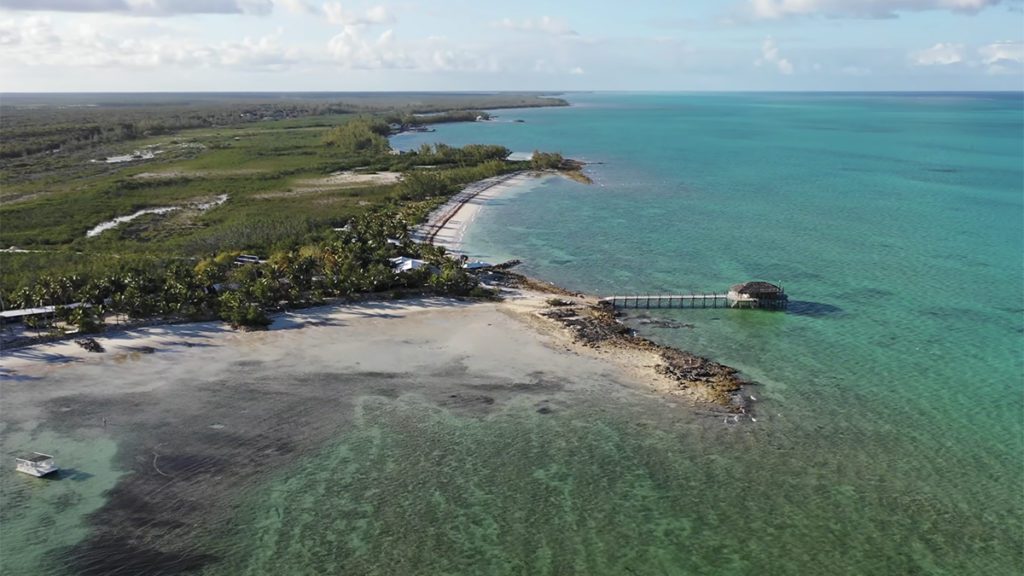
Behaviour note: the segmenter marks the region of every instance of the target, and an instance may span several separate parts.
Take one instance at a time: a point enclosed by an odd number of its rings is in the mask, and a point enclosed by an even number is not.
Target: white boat
[[[55,464],[52,456],[36,452],[34,452],[29,455],[17,458],[17,471],[32,475],[38,477],[42,477],[60,470]]]

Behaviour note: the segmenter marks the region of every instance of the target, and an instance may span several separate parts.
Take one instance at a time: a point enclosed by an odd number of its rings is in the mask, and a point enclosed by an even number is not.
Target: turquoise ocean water
[[[737,367],[759,382],[756,432],[719,438],[717,448],[681,440],[670,461],[720,449],[725,462],[720,476],[666,486],[662,497],[672,499],[672,490],[722,490],[701,509],[675,510],[737,559],[736,573],[807,573],[837,569],[842,573],[1010,574],[1022,571],[1024,447],[1022,368],[1024,321],[1024,108],[1021,94],[601,94],[571,96],[572,108],[505,111],[499,120],[524,119],[525,123],[499,122],[440,126],[437,133],[402,136],[395,141],[400,148],[436,140],[452,144],[501,143],[516,151],[553,150],[590,162],[594,187],[555,178],[501,200],[481,212],[466,238],[468,252],[487,258],[521,257],[529,274],[597,294],[718,290],[749,278],[783,282],[795,303],[787,314],[713,310],[655,312],[693,327],[642,332]],[[704,558],[670,573],[697,573],[716,565],[708,552],[677,545],[678,558]]]
[[[554,177],[511,193],[484,208],[466,237],[469,252],[490,259],[522,257],[527,273],[596,294],[722,289],[750,278],[782,282],[794,301],[788,313],[721,310],[651,311],[684,327],[662,328],[631,318],[643,334],[736,366],[752,379],[756,421],[731,424],[662,398],[596,384],[527,391],[482,410],[461,410],[426,400],[421,375],[404,375],[356,389],[351,374],[322,374],[354,408],[338,411],[339,436],[296,455],[289,467],[244,478],[225,473],[231,502],[210,503],[212,519],[138,545],[165,548],[159,538],[193,538],[188,547],[204,557],[201,573],[216,575],[732,575],[1015,575],[1024,571],[1024,100],[1020,94],[578,94],[569,108],[503,111],[496,122],[443,125],[434,133],[396,136],[393,145],[498,143],[517,151],[554,150],[591,162],[592,187]],[[0,511],[0,573],[42,573],[38,560],[57,557],[97,527],[91,515],[107,503],[130,508],[111,488],[128,478],[116,460],[157,464],[143,429],[122,432],[145,450],[104,440],[53,440],[41,424],[29,438],[6,431],[7,448],[55,444],[76,455],[64,464],[88,472],[79,481],[32,484],[12,472],[0,478],[6,509]],[[272,362],[253,359],[242,378],[289,379]],[[305,427],[304,410],[272,415],[276,427]],[[433,386],[477,384],[453,366]],[[212,377],[194,388],[215,391],[229,385]],[[297,373],[296,395],[312,384],[308,374]],[[175,573],[175,562],[164,562],[153,573]],[[83,385],[99,377],[82,370]],[[538,413],[539,399],[555,409]]]

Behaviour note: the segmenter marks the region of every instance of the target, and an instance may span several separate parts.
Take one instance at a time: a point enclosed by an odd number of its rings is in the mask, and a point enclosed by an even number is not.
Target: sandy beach
[[[445,248],[450,252],[457,254],[464,254],[463,239],[467,230],[487,204],[517,188],[535,183],[542,179],[558,176],[550,173],[526,171],[490,178],[471,184],[431,214],[426,223],[416,229],[413,236],[417,241],[428,241]]]
[[[701,419],[701,411],[678,410],[677,404],[709,406],[709,395],[674,378],[663,351],[647,341],[627,345],[582,338],[577,315],[601,310],[595,299],[525,279],[504,286],[502,301],[467,301],[433,298],[334,304],[276,315],[268,331],[238,332],[219,322],[151,326],[111,331],[95,338],[105,351],[91,353],[70,339],[5,350],[0,357],[0,390],[4,402],[0,444],[7,460],[27,450],[53,454],[62,469],[55,482],[35,483],[15,473],[0,475],[4,499],[0,544],[10,553],[4,565],[17,568],[44,562],[56,573],[106,574],[116,570],[140,574],[160,565],[167,574],[197,571],[220,560],[206,548],[232,526],[233,508],[248,491],[304,462],[357,425],[365,430],[362,407],[368,402],[404,403],[462,418],[492,418],[510,411],[547,417],[598,397],[602,403],[652,402],[672,418]],[[429,224],[419,230],[420,241],[432,241],[458,253],[465,231],[486,203],[547,174],[516,173],[472,185],[432,215]],[[722,411],[713,407],[707,424],[721,426]],[[32,544],[42,538],[54,541],[51,550]],[[625,328],[606,318],[612,332]]]
[[[86,522],[89,535],[58,555],[63,569],[98,574],[117,568],[135,573],[168,561],[178,570],[192,570],[211,560],[193,548],[195,538],[208,536],[229,519],[238,488],[255,484],[321,448],[350,425],[361,397],[413,398],[437,408],[464,415],[487,417],[513,406],[528,406],[544,415],[591,396],[664,398],[684,393],[654,371],[655,355],[579,347],[563,327],[537,314],[550,294],[514,291],[504,302],[466,302],[436,298],[328,306],[278,315],[268,332],[235,332],[220,322],[151,326],[96,337],[106,352],[91,354],[69,340],[4,351],[0,364],[4,416],[0,436],[6,459],[29,449],[54,454],[67,479],[84,478],[82,482],[49,482],[43,487],[60,496],[40,499],[20,474],[5,474],[4,548],[17,551],[7,565],[32,565],[41,548],[21,545],[36,537],[41,522],[51,527]],[[78,509],[53,503],[75,501]]]

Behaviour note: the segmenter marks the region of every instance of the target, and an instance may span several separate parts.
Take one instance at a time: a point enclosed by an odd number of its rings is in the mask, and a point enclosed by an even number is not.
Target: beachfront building
[[[438,270],[423,260],[403,256],[390,259],[392,269],[396,272],[406,272],[423,268],[428,268],[435,272]]]
[[[726,299],[730,307],[737,308],[784,309],[788,302],[788,297],[781,286],[761,281],[753,281],[734,285],[728,291]]]
[[[91,307],[91,305],[86,303],[73,303],[62,306],[55,306],[53,305],[22,309],[0,311],[0,325],[4,326],[16,323],[28,323],[34,320],[37,321],[53,319],[57,316],[58,308],[62,307],[70,310],[81,307]]]
[[[242,254],[235,258],[234,263],[237,266],[242,266],[254,264],[261,264],[266,262],[266,260],[262,259],[255,255]]]

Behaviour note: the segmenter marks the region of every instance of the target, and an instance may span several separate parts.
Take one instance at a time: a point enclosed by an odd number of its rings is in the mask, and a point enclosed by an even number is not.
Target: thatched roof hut
[[[751,281],[745,283],[733,285],[728,292],[727,299],[731,307],[743,307],[777,309],[785,308],[788,298],[782,287],[764,281]]]

